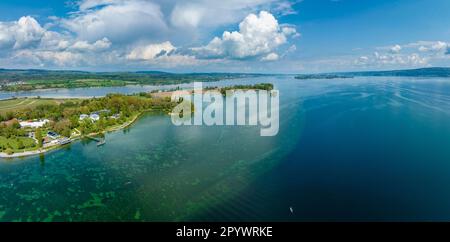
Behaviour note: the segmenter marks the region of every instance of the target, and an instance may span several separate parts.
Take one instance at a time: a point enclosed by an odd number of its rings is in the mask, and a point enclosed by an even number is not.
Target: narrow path
[[[8,106],[0,107],[0,110],[4,109],[8,109],[16,107],[21,105],[25,102],[29,100],[24,100],[19,103]],[[28,103],[27,105],[29,105]]]
[[[33,100],[33,101],[26,105],[28,106],[33,104],[37,102],[37,100]]]
[[[0,111],[8,110],[16,108],[20,106],[22,107],[26,107],[31,105],[37,102],[37,100],[33,100],[30,102],[24,105],[23,104],[27,101],[29,100],[25,100],[21,102],[20,103],[8,106],[2,107],[0,107]]]

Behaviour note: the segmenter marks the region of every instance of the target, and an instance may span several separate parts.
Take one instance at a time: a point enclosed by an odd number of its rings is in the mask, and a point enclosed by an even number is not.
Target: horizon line
[[[450,67],[440,66],[434,67],[427,67],[409,68],[374,70],[364,70],[342,71],[326,72],[292,73],[272,73],[250,72],[221,72],[217,71],[201,72],[173,72],[162,70],[139,70],[133,71],[129,70],[125,71],[93,71],[77,69],[56,69],[48,68],[50,69],[38,68],[4,68],[0,67],[0,71],[40,71],[63,72],[65,71],[70,72],[77,72],[98,74],[105,73],[160,73],[177,75],[198,74],[224,74],[247,75],[297,75],[320,74],[337,74],[354,73],[377,72],[403,71],[425,70],[428,69],[450,69]]]

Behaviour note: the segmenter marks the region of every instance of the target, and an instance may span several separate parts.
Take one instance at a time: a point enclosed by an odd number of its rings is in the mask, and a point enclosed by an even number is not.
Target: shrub
[[[14,152],[11,148],[7,148],[5,152],[7,155],[11,155],[15,153]]]

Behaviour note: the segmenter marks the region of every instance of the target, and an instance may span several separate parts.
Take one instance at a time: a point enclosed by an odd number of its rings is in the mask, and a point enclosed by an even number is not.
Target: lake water
[[[98,148],[94,142],[84,140],[42,156],[0,161],[0,221],[266,221],[381,221],[450,220],[450,79],[428,79],[372,77],[326,80],[297,80],[289,76],[224,81],[222,84],[272,82],[280,92],[280,131],[276,137],[259,137],[260,127],[236,126],[205,127],[201,126],[173,126],[168,116],[147,114],[127,130],[106,134],[107,144]]]

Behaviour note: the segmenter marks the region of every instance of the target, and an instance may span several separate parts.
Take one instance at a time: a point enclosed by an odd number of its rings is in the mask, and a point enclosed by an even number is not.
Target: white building
[[[100,118],[101,117],[97,114],[92,114],[89,116],[92,121],[98,121]]]
[[[85,119],[89,117],[89,115],[83,114],[81,114],[79,118],[80,121]]]
[[[88,118],[95,122],[96,120],[97,122],[100,118],[99,114],[95,113],[93,113],[89,115],[85,114],[81,114],[79,118],[80,122],[81,121],[85,119]]]
[[[116,119],[120,118],[120,114],[115,114],[111,116],[112,119]]]
[[[42,127],[50,121],[47,119],[42,119],[44,120],[34,121],[22,121],[19,123],[22,128],[30,127],[31,128],[38,128]]]

